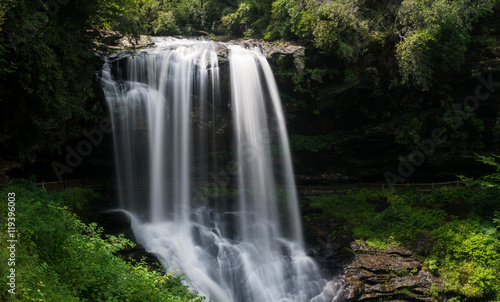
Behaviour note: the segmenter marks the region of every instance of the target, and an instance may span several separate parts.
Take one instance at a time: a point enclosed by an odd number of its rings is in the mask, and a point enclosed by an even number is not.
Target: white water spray
[[[322,278],[318,266],[305,252],[290,154],[283,111],[272,72],[266,60],[258,50],[245,49],[239,46],[229,46],[229,70],[231,103],[221,98],[221,76],[216,49],[227,46],[206,41],[163,39],[157,42],[161,47],[151,53],[140,52],[126,60],[126,71],[106,63],[103,69],[101,81],[113,120],[116,161],[122,207],[132,214],[132,227],[137,239],[148,251],[156,254],[166,268],[184,273],[190,286],[217,302],[335,301],[335,286]],[[210,155],[216,153],[217,127],[222,116],[218,109],[225,102],[231,109],[234,135],[232,168],[230,172],[238,193],[234,199],[222,198],[221,185],[215,188],[200,187],[200,181],[208,182],[218,165]],[[229,186],[232,181],[226,180],[223,185]]]

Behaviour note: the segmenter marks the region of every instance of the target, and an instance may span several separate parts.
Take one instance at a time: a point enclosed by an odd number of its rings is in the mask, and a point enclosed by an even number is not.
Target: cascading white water
[[[334,301],[336,297],[336,285],[323,279],[317,265],[304,251],[301,225],[284,116],[274,78],[267,61],[259,51],[205,41],[158,39],[157,49],[148,53],[144,51],[127,58],[125,71],[105,63],[102,73],[101,81],[113,120],[116,161],[122,207],[132,216],[132,227],[137,240],[150,252],[155,253],[166,268],[184,273],[190,286],[216,302]],[[233,200],[217,197],[217,189],[207,198],[208,188],[200,188],[200,180],[207,181],[217,170],[216,162],[209,155],[215,152],[216,128],[220,118],[217,108],[223,103],[216,48],[229,47],[230,104],[234,133],[232,173],[239,195]]]

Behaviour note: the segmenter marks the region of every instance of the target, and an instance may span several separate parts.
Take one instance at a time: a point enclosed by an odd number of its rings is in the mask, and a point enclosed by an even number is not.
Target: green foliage
[[[296,0],[278,0],[273,2],[272,6],[272,10],[271,19],[270,23],[266,30],[264,37],[267,40],[273,40],[283,38],[286,40],[292,40],[296,38],[294,34],[291,29],[292,23],[292,19],[298,15],[297,2]]]
[[[114,254],[120,250],[135,245],[122,236],[103,235],[103,230],[94,223],[88,224],[83,223],[63,205],[69,203],[73,203],[84,196],[96,197],[82,189],[74,189],[65,193],[51,195],[27,182],[21,181],[0,190],[1,197],[7,200],[7,192],[16,193],[16,226],[18,242],[16,246],[16,280],[18,301],[185,301],[204,301],[196,293],[186,288],[183,277],[171,272],[150,271],[146,262],[129,263]],[[5,232],[0,232],[1,243],[0,258],[8,259]],[[0,300],[8,301],[6,280],[3,274],[0,286]],[[2,229],[6,228],[7,207],[1,207],[0,212],[2,219]],[[1,261],[0,266],[3,273],[7,268],[7,261]],[[72,192],[80,196],[70,201],[66,200]]]
[[[157,24],[154,29],[154,33],[157,35],[172,35],[179,34],[180,30],[177,26],[175,19],[175,17],[171,11],[167,11],[169,12],[160,12],[158,17]]]
[[[477,217],[471,217],[470,219],[459,221],[455,221],[435,230],[433,233],[437,240],[434,252],[440,259],[440,273],[445,276],[445,284],[448,290],[457,292],[461,295],[467,298],[483,299],[494,298],[498,299],[500,296],[499,290],[497,285],[500,281],[500,237],[498,231],[489,231],[483,227],[483,225]]]
[[[5,6],[1,5],[3,6],[0,6],[0,80],[4,80],[8,74],[12,73],[14,68],[13,64],[8,62],[8,61],[3,57],[9,53],[8,48],[5,39],[2,34],[3,28],[2,28],[5,21],[5,15],[7,10]]]
[[[83,188],[71,188],[52,194],[53,198],[58,201],[61,205],[69,208],[73,212],[78,212],[82,211],[88,202],[98,198],[99,195],[95,192],[89,189]]]
[[[389,207],[380,213],[368,220],[367,225],[373,230],[374,230],[383,237],[392,237],[401,242],[405,242],[411,240],[415,240],[417,235],[424,230],[431,230],[440,225],[445,221],[446,215],[444,211],[440,210],[429,209],[418,207],[413,207],[402,204],[391,204]]]
[[[432,86],[435,72],[445,73],[458,70],[464,61],[467,48],[467,43],[470,39],[470,30],[473,22],[477,21],[479,17],[491,12],[495,1],[484,0],[475,2],[459,0],[450,1],[446,0],[404,0],[398,10],[399,32],[402,39],[396,50],[399,61],[403,83],[410,83],[415,86],[420,87],[424,90],[428,90]]]
[[[236,10],[229,8],[222,18],[222,25],[232,34],[237,36],[254,37],[262,37],[267,26],[270,15],[272,2],[264,0],[247,0],[241,2]]]
[[[251,8],[250,4],[246,3],[240,3],[240,4],[237,10],[222,17],[223,24],[231,34],[240,35],[246,32],[250,28],[251,22],[250,16],[251,12]]]
[[[0,40],[2,52],[2,66],[9,66],[9,76],[0,82],[0,142],[3,150],[8,149],[12,159],[24,162],[34,160],[38,152],[58,150],[66,140],[79,134],[79,123],[97,121],[102,113],[101,106],[95,106],[98,101],[95,97],[98,88],[95,82],[95,69],[102,63],[95,55],[95,46],[93,42],[93,33],[87,30],[96,24],[93,18],[99,7],[95,1],[86,0],[77,2],[71,1],[45,12],[42,1],[20,0],[8,4],[4,9],[6,18],[0,33]]]
[[[300,40],[303,44],[308,44],[325,53],[335,55],[349,62],[357,60],[365,51],[370,44],[385,45],[389,43],[396,43],[396,57],[399,63],[399,70],[402,77],[402,84],[409,84],[427,91],[433,84],[436,76],[459,70],[464,61],[472,25],[482,17],[492,12],[495,0],[468,1],[460,0],[417,0],[368,2],[364,1],[316,1],[278,0],[273,2],[271,19],[265,34],[265,39],[279,39]],[[492,50],[496,45],[496,41],[484,39]],[[394,39],[394,32],[400,36],[399,44]]]
[[[367,199],[360,195],[340,194],[333,195],[324,195],[310,198],[310,207],[315,208],[322,209],[325,216],[330,216],[330,215],[348,220],[355,226],[360,225],[369,218],[375,210],[375,207],[369,203]]]
[[[310,206],[322,210],[323,219],[327,217],[343,219],[357,238],[363,238],[371,247],[382,248],[393,245],[412,247],[413,243],[420,241],[419,236],[424,235],[428,246],[423,257],[426,268],[430,271],[443,277],[445,287],[444,291],[449,301],[498,301],[500,297],[500,237],[500,189],[493,187],[474,188],[468,187],[444,187],[425,193],[411,190],[407,191],[373,191],[363,190],[353,193],[318,196],[310,199]],[[427,295],[437,298],[439,294],[438,288],[430,289]],[[459,217],[454,215],[456,209],[470,208]],[[400,274],[412,274],[407,271],[401,271]]]
[[[146,22],[153,21],[150,19],[144,18],[144,6],[153,5],[158,1],[150,0],[113,0],[111,1],[96,1],[89,15],[91,28],[98,29],[102,29],[118,31],[130,39],[135,38],[142,32]]]
[[[477,155],[479,161],[483,163],[494,167],[496,171],[490,174],[484,176],[479,179],[475,180],[472,178],[468,178],[464,176],[461,176],[461,180],[465,181],[473,185],[479,185],[484,187],[495,188],[500,188],[500,165],[499,161],[500,157],[499,155],[494,155],[489,156]]]
[[[359,13],[359,1],[343,0],[341,1],[328,1],[319,6],[316,12],[318,19],[315,23],[312,32],[314,44],[320,50],[330,53],[334,53],[343,58],[348,59],[356,59],[360,52],[363,51],[363,37],[367,34],[368,30],[367,21],[362,19]]]
[[[403,78],[403,83],[408,83],[410,76],[413,76],[413,84],[417,86],[421,86],[425,89],[429,89],[432,83],[434,66],[434,61],[429,58],[433,55],[429,52],[433,51],[433,44],[438,44],[438,40],[434,36],[432,32],[433,28],[427,28],[416,31],[409,37],[405,39],[405,42],[399,44],[397,50],[401,71]]]
[[[297,134],[292,134],[290,137],[290,147],[293,152],[301,151],[305,150],[316,153],[323,150],[327,149],[329,147],[336,141],[337,137],[335,133],[331,133],[326,135],[306,136]]]
[[[421,120],[418,117],[415,116],[411,117],[407,117],[406,122],[399,125],[398,129],[395,133],[395,139],[396,143],[401,144],[407,146],[412,146],[416,141],[420,141],[420,133],[422,132],[423,124]]]

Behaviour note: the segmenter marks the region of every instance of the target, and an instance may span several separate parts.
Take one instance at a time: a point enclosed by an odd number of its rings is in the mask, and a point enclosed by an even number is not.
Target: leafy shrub
[[[402,39],[397,48],[397,54],[403,83],[410,83],[427,91],[432,86],[435,72],[445,73],[458,70],[465,59],[466,45],[470,38],[470,31],[472,23],[477,21],[479,17],[491,12],[494,2],[486,0],[474,2],[459,0],[450,1],[446,0],[429,1],[425,0],[404,0],[398,10],[398,17],[400,24],[399,32]]]
[[[168,12],[160,12],[158,18],[157,23],[154,29],[154,33],[157,35],[175,35],[180,33],[180,29],[178,27],[176,23],[175,17],[171,11],[166,11]]]
[[[439,272],[444,276],[445,284],[448,290],[454,291],[467,298],[482,299],[486,300],[487,298],[496,299],[500,298],[500,292],[498,286],[500,282],[500,236],[497,230],[491,231],[485,231],[478,217],[473,217],[467,220],[451,222],[437,229],[433,232],[437,240],[434,252],[439,258],[440,264]]]
[[[333,195],[324,195],[316,197],[312,197],[311,200],[310,206],[314,208],[319,208],[323,210],[325,216],[332,216],[346,219],[355,225],[361,224],[371,216],[375,209],[375,207],[367,202],[366,199],[357,199],[353,196],[348,194],[337,194]]]
[[[282,38],[286,40],[294,40],[298,38],[296,34],[297,30],[293,27],[297,24],[301,17],[300,9],[297,0],[278,0],[273,2],[272,7],[272,18],[270,23],[266,30],[264,38],[267,39],[278,39]]]
[[[500,161],[500,156],[494,154],[489,156],[477,155],[479,161],[483,163],[491,166],[495,168],[495,172],[486,175],[479,179],[474,180],[473,178],[468,178],[464,176],[461,176],[461,179],[473,185],[478,185],[483,187],[494,188],[500,188],[500,166],[499,159]]]
[[[95,192],[89,189],[83,188],[70,188],[59,192],[52,194],[52,198],[62,205],[67,207],[73,211],[81,211],[89,201],[96,199],[99,195]]]
[[[203,301],[204,299],[186,287],[182,276],[169,272],[150,271],[144,262],[131,264],[115,255],[116,251],[135,244],[120,236],[105,236],[102,229],[95,224],[84,224],[62,204],[84,204],[84,196],[91,197],[95,196],[84,189],[74,189],[52,196],[28,182],[18,182],[0,190],[0,196],[6,200],[7,192],[16,192],[16,228],[19,241],[16,247],[16,275],[17,295],[23,301],[190,301]],[[9,257],[4,232],[0,232],[0,258],[5,259]],[[1,275],[0,300],[5,301],[9,299],[6,286],[6,275]],[[0,266],[2,272],[8,270],[7,261],[1,261]],[[0,212],[2,218],[6,217],[8,207],[1,207]],[[70,192],[76,193],[75,200],[63,201],[66,197],[71,196]],[[2,219],[2,229],[6,229],[6,220]]]
[[[359,1],[351,1],[344,0],[340,1],[328,1],[319,6],[316,12],[318,19],[314,26],[313,32],[314,40],[314,45],[319,49],[329,53],[334,53],[341,57],[351,59],[356,58],[359,52],[362,51],[363,37],[368,32],[367,21],[363,20],[359,13]]]
[[[228,13],[223,16],[222,19],[223,26],[231,33],[238,36],[244,35],[247,37],[259,37],[263,36],[265,30],[270,16],[272,2],[268,1],[257,1],[242,1],[238,6],[237,10]]]
[[[419,207],[413,207],[402,204],[393,204],[382,212],[372,217],[367,223],[370,228],[375,231],[383,237],[392,237],[401,242],[405,242],[415,240],[418,233],[419,233],[423,230],[431,230],[439,226],[445,221],[446,213],[441,210],[428,209]]]

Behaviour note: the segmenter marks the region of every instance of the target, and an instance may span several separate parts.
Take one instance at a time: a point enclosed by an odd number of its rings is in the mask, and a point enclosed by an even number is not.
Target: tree
[[[95,53],[94,34],[90,29],[103,27],[114,22],[120,12],[127,9],[126,5],[133,4],[131,0],[96,1],[92,0],[64,0],[54,1],[18,0],[6,3],[2,10],[5,18],[0,35],[2,58],[2,73],[5,77],[5,66],[15,66],[0,84],[0,142],[1,150],[0,157],[5,157],[22,162],[34,161],[39,152],[49,152],[57,150],[70,138],[78,135],[81,123],[96,121],[103,113],[97,97],[100,90],[95,79],[95,73],[102,63]]]
[[[473,23],[486,14],[491,13],[495,0],[466,1],[462,0],[406,0],[401,3],[398,13],[399,32],[401,39],[396,50],[403,84],[410,84],[428,91],[432,85],[436,74],[444,74],[454,71],[458,71],[465,59],[465,55],[470,37],[470,32]]]
[[[484,187],[492,188],[496,188],[500,189],[500,156],[494,154],[489,156],[477,155],[478,161],[491,166],[495,168],[495,172],[486,175],[478,179],[468,178],[464,176],[460,176],[460,179],[469,183],[473,185],[478,185]]]

